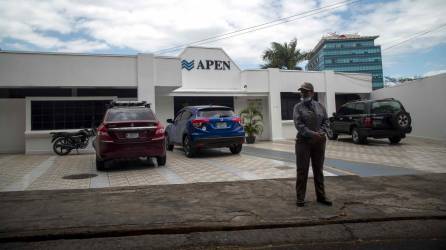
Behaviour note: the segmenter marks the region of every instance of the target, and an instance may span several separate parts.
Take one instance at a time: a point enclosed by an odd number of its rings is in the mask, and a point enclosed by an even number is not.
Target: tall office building
[[[312,56],[306,66],[307,70],[319,71],[326,70],[332,70],[338,72],[368,73],[372,74],[372,89],[378,89],[383,87],[383,75],[382,66],[381,47],[374,44],[374,40],[379,36],[361,36],[357,34],[345,34],[341,35],[337,34],[331,34],[322,38],[312,51]]]

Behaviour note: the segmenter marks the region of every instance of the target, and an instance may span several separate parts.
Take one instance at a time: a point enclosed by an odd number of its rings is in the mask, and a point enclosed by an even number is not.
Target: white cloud
[[[129,48],[142,52],[151,52],[270,21],[274,19],[291,15],[336,2],[330,1],[284,0],[280,1],[268,0],[190,1],[174,0],[170,1],[160,0],[135,0],[131,1],[109,0],[90,1],[86,0],[11,1],[0,0],[0,41],[10,38],[26,42],[44,50],[82,52],[90,52],[107,49],[111,47]],[[222,47],[240,64],[261,64],[261,54],[272,41],[285,42],[297,37],[299,46],[305,50],[311,50],[322,36],[330,32],[358,32],[364,35],[381,35],[377,42],[385,48],[409,37],[415,33],[426,30],[441,24],[446,13],[446,1],[440,0],[413,1],[407,0],[396,0],[383,3],[358,4],[344,7],[295,21],[205,45]],[[413,52],[415,50],[426,50],[446,41],[446,28],[403,44],[390,50],[384,54],[386,60],[395,55]],[[339,11],[348,11],[347,15]],[[178,50],[171,54],[179,54]],[[79,34],[85,35],[79,38]]]
[[[441,69],[443,70],[434,70],[426,72],[423,76],[425,77],[427,76],[431,76],[441,74],[446,73],[446,69]]]
[[[62,52],[86,52],[100,50],[108,49],[109,47],[107,44],[93,41],[89,41],[84,39],[77,39],[79,40],[74,40],[63,43],[61,47],[57,49],[57,51]]]

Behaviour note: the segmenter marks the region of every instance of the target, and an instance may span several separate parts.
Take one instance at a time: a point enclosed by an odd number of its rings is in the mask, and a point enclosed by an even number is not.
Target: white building
[[[15,52],[0,51],[0,143],[0,153],[8,152],[47,153],[51,151],[49,132],[57,130],[69,131],[84,127],[89,127],[100,120],[104,110],[104,104],[112,99],[127,100],[144,100],[150,102],[159,119],[163,122],[168,118],[173,118],[175,111],[184,105],[211,104],[232,106],[237,113],[252,101],[263,111],[265,128],[259,139],[270,140],[294,138],[296,134],[291,115],[294,104],[299,100],[296,94],[298,87],[304,82],[310,82],[314,85],[318,100],[325,105],[329,114],[335,112],[336,107],[351,98],[368,97],[372,89],[371,76],[367,74],[337,73],[330,71],[316,72],[270,69],[241,70],[233,60],[221,48],[188,47],[177,57],[163,57],[150,54],[140,54],[132,56],[53,53]]]

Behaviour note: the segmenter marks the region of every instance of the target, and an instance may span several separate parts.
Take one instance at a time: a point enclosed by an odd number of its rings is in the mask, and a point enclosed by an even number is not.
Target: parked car
[[[387,99],[358,101],[348,103],[343,105],[337,113],[333,113],[333,117],[329,118],[330,122],[330,130],[327,134],[329,139],[336,140],[339,134],[347,134],[351,135],[354,143],[359,144],[367,143],[367,137],[380,138],[388,138],[391,144],[395,144],[400,142],[406,135],[412,131],[410,115],[399,101],[392,98]]]
[[[166,127],[167,147],[168,150],[173,150],[174,145],[182,145],[185,153],[187,157],[193,157],[199,148],[211,148],[228,147],[233,154],[237,154],[241,152],[245,137],[245,132],[240,122],[240,117],[235,115],[231,108],[224,106],[217,106],[209,105],[207,106],[189,106],[182,109],[178,112],[174,120],[170,119],[166,121],[170,124]]]
[[[149,105],[144,102],[113,102],[105,114],[102,122],[97,129],[97,136],[93,144],[96,152],[96,168],[103,171],[105,161],[115,159],[124,159],[144,157],[156,157],[158,166],[164,166],[166,162],[165,133],[164,128],[151,109]]]

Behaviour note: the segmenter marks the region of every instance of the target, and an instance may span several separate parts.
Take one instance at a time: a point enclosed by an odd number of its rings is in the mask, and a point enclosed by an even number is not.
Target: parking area
[[[181,149],[177,147],[173,152],[168,152],[166,166],[160,168],[150,160],[126,161],[116,161],[108,163],[108,171],[96,172],[93,154],[71,154],[67,156],[45,155],[0,155],[0,191],[41,190],[64,189],[79,189],[124,186],[175,184],[202,182],[213,182],[295,177],[295,166],[293,158],[294,142],[289,140],[270,142],[261,142],[246,146],[240,155],[232,155],[228,149],[205,150],[198,157],[190,159],[185,157]],[[401,145],[389,145],[385,140],[373,140],[367,145],[354,145],[349,138],[341,138],[337,141],[329,141],[327,147],[325,171],[326,176],[345,175],[354,175],[369,176],[411,174],[433,172],[437,173],[446,172],[446,145],[440,142],[409,138],[403,141]]]

